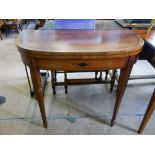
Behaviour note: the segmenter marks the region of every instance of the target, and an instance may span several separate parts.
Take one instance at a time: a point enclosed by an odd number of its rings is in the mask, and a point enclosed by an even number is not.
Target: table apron
[[[109,69],[120,68],[124,68],[126,67],[128,63],[129,57],[124,57],[126,58],[119,58],[111,59],[113,58],[105,59],[95,59],[89,60],[91,59],[81,60],[61,60],[41,59],[43,58],[38,59],[38,57],[35,61],[35,64],[36,68],[42,69],[53,70],[57,70],[70,71],[74,70],[79,71],[98,70]]]

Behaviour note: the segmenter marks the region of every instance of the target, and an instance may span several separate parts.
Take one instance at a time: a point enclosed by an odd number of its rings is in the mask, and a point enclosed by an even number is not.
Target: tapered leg
[[[135,64],[136,58],[134,57],[130,57],[128,63],[127,67],[123,69],[121,69],[120,76],[117,89],[116,98],[115,105],[113,113],[113,116],[111,122],[111,126],[113,126],[115,120],[120,106],[123,95],[125,91],[128,80],[132,69],[134,62]]]
[[[27,67],[25,64],[25,69],[26,73],[29,86],[30,92],[31,97],[33,97],[35,94],[31,86],[31,84],[28,72]]]
[[[56,80],[55,73],[54,71],[51,71],[51,76],[52,74],[51,80],[53,92],[53,94],[56,94],[55,84]]]
[[[30,68],[31,75],[32,79],[32,81],[34,88],[36,98],[37,98],[40,110],[43,122],[44,128],[47,128],[47,123],[45,109],[44,103],[44,99],[42,90],[41,85],[41,81],[40,70],[38,69],[36,69],[35,64],[34,62],[33,64]]]
[[[111,83],[110,92],[114,91],[113,90],[113,89],[115,82],[116,69],[111,72],[113,72],[112,75]]]
[[[65,86],[64,84],[65,88],[65,94],[69,93],[68,92],[68,88],[67,79],[67,74],[68,73],[64,72],[64,80]]]
[[[108,78],[108,70],[106,70],[105,73],[105,80],[109,79]]]
[[[95,79],[97,79],[98,71],[95,71]]]
[[[99,79],[102,80],[102,72],[100,72],[100,74]]]
[[[138,133],[142,133],[144,129],[152,114],[155,108],[155,89],[154,91],[149,104],[147,108],[146,112],[143,119],[139,128]]]
[[[55,74],[54,78],[55,76],[55,82],[57,82],[57,71],[54,71],[54,76]]]

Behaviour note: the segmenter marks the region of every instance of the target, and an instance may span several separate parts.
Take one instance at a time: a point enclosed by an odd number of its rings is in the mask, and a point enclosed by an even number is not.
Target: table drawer
[[[40,68],[44,69],[59,70],[64,70],[70,71],[75,70],[79,71],[90,70],[99,70],[108,69],[119,68],[123,68],[127,65],[128,59],[128,58],[119,58],[115,59],[102,59],[84,60],[61,60],[39,59],[37,60],[36,65]]]

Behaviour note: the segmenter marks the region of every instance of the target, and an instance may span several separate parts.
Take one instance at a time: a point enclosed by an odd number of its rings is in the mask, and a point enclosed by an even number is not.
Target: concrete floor
[[[65,95],[63,86],[57,87],[57,94],[53,96],[51,87],[50,78],[45,95],[45,106],[49,125],[47,130],[43,128],[38,106],[36,101],[29,96],[29,89],[24,68],[19,54],[16,48],[15,41],[16,35],[13,31],[8,38],[4,38],[0,43],[0,95],[6,96],[7,102],[0,106],[0,134],[34,134],[32,135],[41,134],[50,134],[55,135],[59,134],[72,135],[86,134],[91,135],[106,135],[135,134],[138,129],[149,101],[154,89],[155,79],[149,80],[139,80],[129,81],[129,83],[124,96],[122,102],[116,122],[116,123],[112,128],[109,126],[114,106],[116,86],[112,94],[109,93],[110,85],[91,85],[73,86],[69,86],[69,91],[67,95]],[[155,70],[145,61],[138,61],[134,66],[132,74],[155,74]],[[143,133],[144,134],[155,134],[155,115],[153,115]],[[87,74],[70,74],[71,77],[82,77],[95,76],[91,72],[90,74],[86,73]],[[63,80],[63,74],[59,74],[59,80]]]

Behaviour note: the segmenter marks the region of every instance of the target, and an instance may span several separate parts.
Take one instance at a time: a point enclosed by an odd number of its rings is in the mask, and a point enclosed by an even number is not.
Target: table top
[[[134,32],[130,30],[25,30],[19,35],[16,41],[17,47],[22,49],[26,52],[33,53],[33,54],[42,53],[46,54],[53,53],[61,54],[66,53],[70,53],[74,54],[81,53],[95,53],[116,54],[125,53],[125,54],[137,51],[141,49],[144,43],[143,39],[137,34]]]
[[[151,30],[151,31],[147,33],[147,30],[134,30],[135,32],[139,34],[142,38],[154,48],[155,48],[155,30]]]

